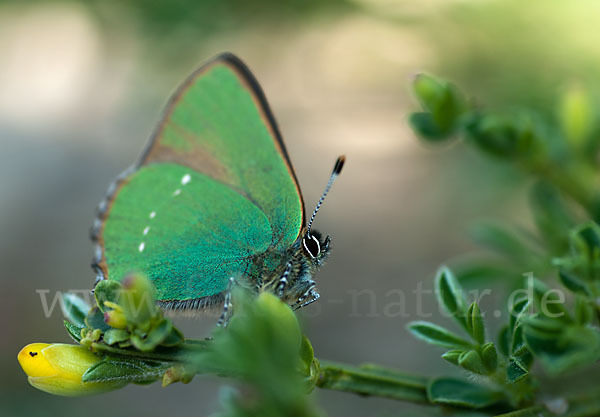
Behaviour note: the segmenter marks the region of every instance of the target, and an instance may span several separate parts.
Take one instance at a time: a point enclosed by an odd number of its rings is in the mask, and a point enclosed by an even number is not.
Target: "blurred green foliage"
[[[546,415],[554,410],[535,403],[541,392],[551,390],[551,386],[541,385],[532,364],[538,361],[547,375],[556,376],[593,368],[600,359],[600,226],[600,173],[597,165],[599,136],[597,122],[592,115],[599,113],[582,89],[568,90],[559,104],[555,118],[544,117],[533,109],[505,112],[455,104],[465,102],[464,95],[452,84],[428,75],[420,75],[414,82],[414,91],[424,111],[413,114],[410,120],[415,131],[426,141],[434,143],[460,139],[490,157],[512,164],[533,180],[530,202],[537,228],[536,244],[499,226],[489,225],[478,228],[479,239],[504,256],[508,262],[496,272],[506,280],[520,270],[526,278],[525,287],[517,297],[509,296],[509,323],[502,328],[495,342],[489,339],[477,300],[468,308],[459,282],[448,268],[441,268],[436,281],[439,303],[470,337],[471,341],[435,324],[424,322],[412,322],[408,329],[417,337],[429,343],[450,349],[441,358],[481,378],[476,393],[468,386],[441,390],[443,394],[439,399],[431,388],[437,382],[432,380],[428,393],[432,401],[478,408],[505,402],[509,408],[523,409],[507,415],[532,416]],[[589,407],[589,413],[569,412],[563,415],[597,415],[600,405],[595,399]],[[482,273],[477,285],[484,289],[490,278]],[[561,282],[562,288],[552,288],[541,280]],[[471,269],[470,275],[476,275],[484,261]],[[483,387],[487,387],[486,401],[481,402]],[[587,389],[594,391],[600,388],[593,384]]]

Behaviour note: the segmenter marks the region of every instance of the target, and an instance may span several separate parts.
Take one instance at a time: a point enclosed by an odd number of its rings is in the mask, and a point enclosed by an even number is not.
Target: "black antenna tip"
[[[338,175],[340,174],[345,162],[346,157],[344,156],[346,155],[341,155],[337,159],[333,169],[332,175]]]

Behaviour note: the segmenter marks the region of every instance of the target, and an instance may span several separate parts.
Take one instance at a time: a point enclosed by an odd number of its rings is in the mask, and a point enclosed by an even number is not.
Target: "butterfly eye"
[[[320,244],[318,240],[315,236],[312,236],[308,235],[310,236],[305,236],[303,239],[303,245],[305,250],[313,259],[315,258],[319,255],[320,251]]]

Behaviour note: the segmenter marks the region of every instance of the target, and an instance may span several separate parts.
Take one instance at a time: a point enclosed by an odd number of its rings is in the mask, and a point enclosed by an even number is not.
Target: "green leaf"
[[[436,280],[436,294],[438,298],[438,301],[447,313],[451,314],[463,328],[468,329],[466,321],[467,310],[461,286],[460,285],[448,267],[443,266],[438,270]]]
[[[493,343],[489,342],[482,347],[482,351],[481,355],[483,363],[485,367],[489,373],[493,373],[496,369],[498,364],[498,357],[496,349]]]
[[[85,324],[88,328],[93,329],[98,329],[103,332],[111,328],[107,325],[104,320],[104,315],[97,306],[92,308],[88,314],[85,319]]]
[[[540,361],[546,371],[551,375],[557,375],[567,371],[571,371],[577,368],[594,363],[600,359],[600,331],[596,328],[585,326],[569,325],[559,322],[561,325],[559,333],[554,333],[552,337],[548,337],[553,333],[543,333],[539,327],[526,326],[524,336],[526,342],[529,349]]]
[[[130,358],[120,358],[108,357],[103,360],[90,367],[82,376],[82,382],[102,382],[109,381],[136,382],[145,382],[159,379],[172,364],[167,362],[160,362],[141,360]]]
[[[501,329],[498,336],[498,345],[501,353],[505,356],[509,356],[509,348],[511,337],[509,327],[510,326],[506,325],[501,328]]]
[[[467,138],[474,143],[483,151],[493,156],[501,158],[508,158],[516,156],[518,152],[519,132],[515,127],[512,120],[495,115],[480,115],[482,114],[471,117],[465,127]]]
[[[455,365],[459,365],[459,357],[466,351],[462,350],[450,350],[442,355],[441,357],[447,361]]]
[[[98,307],[103,313],[106,312],[104,306],[104,301],[109,301],[117,304],[119,295],[123,290],[122,286],[119,282],[111,280],[103,280],[98,283],[94,289],[94,296]]]
[[[129,332],[123,329],[115,329],[111,328],[104,333],[103,339],[106,344],[111,345],[122,342],[128,340],[130,336]]]
[[[594,314],[594,310],[590,302],[585,298],[579,295],[575,299],[575,317],[578,324],[583,325],[591,324],[593,320]]]
[[[483,222],[478,222],[470,228],[470,233],[477,242],[502,255],[512,260],[526,265],[532,263],[532,257],[539,257],[539,255],[533,247],[514,231],[502,225],[492,222],[487,221]]]
[[[515,328],[513,332],[512,337],[510,348],[510,355],[518,355],[527,347],[523,338],[523,326],[519,323]]]
[[[530,195],[530,204],[533,216],[538,230],[550,247],[552,253],[562,255],[568,250],[568,237],[571,229],[575,223],[560,194],[556,188],[547,182],[539,181],[532,189]]]
[[[408,326],[408,329],[414,336],[431,344],[452,349],[458,348],[471,347],[470,343],[453,333],[443,328],[432,323],[420,321],[410,322]]]
[[[81,331],[84,327],[79,327],[66,320],[65,319],[64,324],[64,325],[70,337],[76,341],[76,342],[80,342],[81,338]]]
[[[413,113],[409,116],[409,122],[415,132],[422,138],[433,143],[441,143],[450,137],[450,136],[441,131],[437,125],[431,113],[425,112],[419,112]]]
[[[586,284],[573,274],[567,272],[562,269],[559,273],[559,277],[562,284],[567,288],[573,292],[584,295],[589,296],[592,294],[589,288]]]
[[[544,283],[538,279],[533,279],[533,290],[535,299],[542,315],[546,315],[549,317],[565,322],[570,322],[572,320],[565,306],[564,299],[564,293],[562,301],[559,296],[560,290],[555,289],[551,289]]]
[[[85,318],[90,310],[90,306],[81,298],[73,294],[69,293],[62,293],[62,302],[63,312],[68,321],[78,327],[85,327]]]
[[[481,345],[485,343],[485,325],[478,304],[474,301],[470,306],[467,315],[467,324],[471,335],[476,342]]]
[[[478,353],[474,350],[470,350],[462,353],[458,358],[459,366],[469,371],[474,373],[483,375],[487,373],[487,371]]]
[[[518,320],[524,316],[530,313],[531,305],[528,298],[523,298],[516,300],[510,308],[509,329],[509,333],[511,336],[514,332]]]
[[[439,378],[432,381],[429,385],[427,391],[429,399],[433,403],[464,407],[475,409],[489,407],[502,401],[503,397],[501,393],[491,390],[483,385],[471,383],[466,381],[452,378]]]
[[[507,378],[509,382],[513,383],[517,382],[527,376],[529,372],[528,368],[519,357],[510,356],[507,368]]]
[[[576,243],[579,248],[585,250],[590,258],[592,257],[594,253],[600,249],[600,227],[596,223],[592,222],[588,222],[583,224],[577,228],[574,232],[573,239],[577,241]]]

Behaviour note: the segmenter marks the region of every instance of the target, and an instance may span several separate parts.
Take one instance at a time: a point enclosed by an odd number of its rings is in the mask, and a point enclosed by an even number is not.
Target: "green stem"
[[[115,356],[128,357],[133,357],[141,359],[174,362],[179,362],[189,358],[189,355],[206,349],[206,341],[202,340],[186,339],[184,343],[176,347],[168,348],[158,348],[157,350],[150,352],[143,352],[131,349],[123,349],[100,343],[92,343],[91,347],[94,352],[105,353]]]
[[[374,365],[367,364],[357,367],[326,361],[322,361],[316,385],[321,388],[355,393],[361,395],[382,397],[422,404],[429,404],[427,393],[428,378],[404,374]]]

